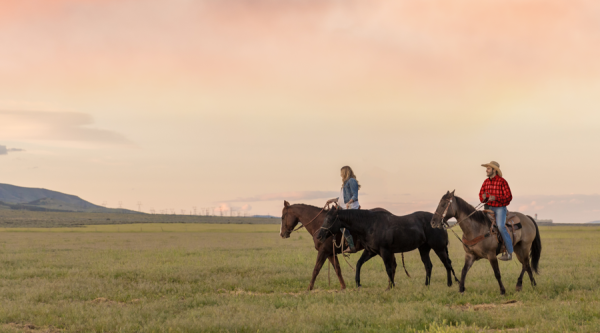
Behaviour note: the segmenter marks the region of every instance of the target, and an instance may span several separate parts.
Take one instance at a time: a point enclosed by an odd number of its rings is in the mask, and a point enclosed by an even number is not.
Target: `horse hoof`
[[[522,291],[522,286],[516,286],[516,291],[518,292]]]
[[[502,290],[500,291],[501,295],[505,295],[505,290]]]

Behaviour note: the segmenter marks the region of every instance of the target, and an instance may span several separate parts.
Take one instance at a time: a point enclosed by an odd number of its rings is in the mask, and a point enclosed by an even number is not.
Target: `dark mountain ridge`
[[[77,196],[40,188],[29,188],[6,184],[0,184],[0,209],[16,209],[21,210],[44,211],[73,212],[101,212],[106,213],[110,212],[121,213],[136,213],[138,212],[122,209],[111,209],[96,205],[84,200]]]

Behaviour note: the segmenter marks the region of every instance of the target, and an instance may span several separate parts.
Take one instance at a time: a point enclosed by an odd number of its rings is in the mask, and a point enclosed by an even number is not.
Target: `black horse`
[[[408,252],[418,248],[420,253],[421,259],[425,266],[426,274],[425,284],[430,285],[432,266],[430,258],[430,250],[433,249],[447,270],[447,285],[452,286],[451,272],[458,283],[456,276],[452,267],[448,252],[448,236],[446,230],[432,228],[430,224],[433,214],[426,212],[417,212],[404,216],[397,216],[387,212],[374,212],[366,210],[348,210],[330,209],[327,214],[317,237],[321,242],[330,236],[341,232],[341,228],[352,230],[365,249],[357,264],[356,271],[356,285],[360,288],[360,271],[362,264],[376,255],[382,256],[389,279],[388,289],[395,286],[394,280],[395,274],[395,253]]]

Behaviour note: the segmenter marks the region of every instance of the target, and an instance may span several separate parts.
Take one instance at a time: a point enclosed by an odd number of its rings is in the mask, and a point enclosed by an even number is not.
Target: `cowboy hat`
[[[502,173],[500,169],[499,163],[495,161],[491,161],[491,162],[487,164],[483,164],[480,166],[486,167],[490,167],[494,169],[500,177],[502,177]]]

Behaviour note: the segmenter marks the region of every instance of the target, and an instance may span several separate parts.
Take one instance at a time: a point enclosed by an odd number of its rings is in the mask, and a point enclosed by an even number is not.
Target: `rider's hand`
[[[350,203],[347,203],[346,205],[346,209],[349,209],[350,205]]]
[[[495,201],[495,196],[491,195],[489,199],[489,202],[491,202]]]
[[[487,194],[485,192],[483,195],[482,193],[482,198],[484,202],[485,202]]]

